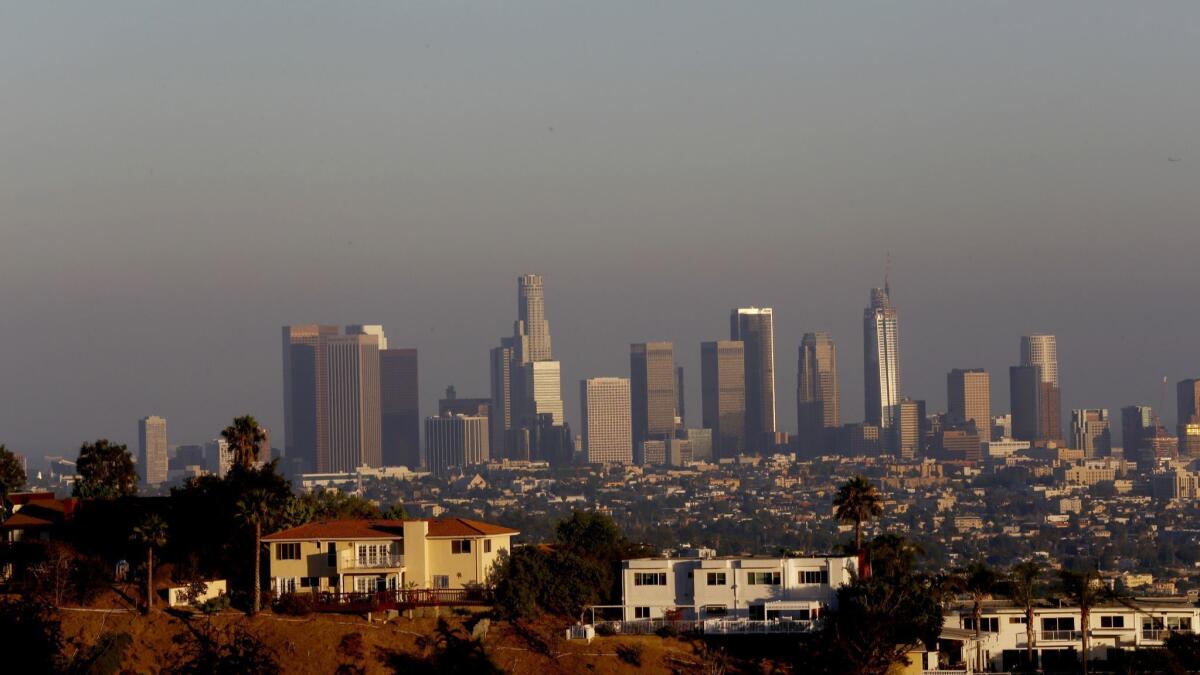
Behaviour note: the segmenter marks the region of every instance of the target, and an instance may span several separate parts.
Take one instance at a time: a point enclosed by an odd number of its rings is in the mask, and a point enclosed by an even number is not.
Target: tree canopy
[[[11,492],[19,491],[25,484],[27,479],[26,473],[14,453],[8,450],[5,445],[0,444],[0,500]]]
[[[224,429],[221,433],[222,438],[227,442],[235,465],[245,468],[249,468],[259,461],[260,448],[266,440],[266,434],[254,417],[250,415],[245,415],[234,419],[232,424]]]
[[[79,498],[112,499],[136,495],[138,477],[131,455],[124,444],[112,444],[106,439],[99,439],[92,443],[84,443],[81,447],[76,466],[77,479],[72,493]]]

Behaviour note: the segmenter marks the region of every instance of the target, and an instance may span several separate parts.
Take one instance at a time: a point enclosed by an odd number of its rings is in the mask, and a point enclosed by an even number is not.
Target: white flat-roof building
[[[645,558],[622,561],[622,620],[674,618],[682,620],[733,619],[765,620],[780,619],[812,620],[818,617],[823,610],[836,604],[836,589],[849,582],[857,567],[857,559],[853,557],[760,558],[712,557],[694,556],[674,558]]]

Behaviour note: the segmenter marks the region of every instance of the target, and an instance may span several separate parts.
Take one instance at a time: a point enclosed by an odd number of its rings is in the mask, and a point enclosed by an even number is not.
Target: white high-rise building
[[[489,420],[486,416],[446,415],[426,418],[425,423],[426,453],[426,465],[431,473],[437,476],[446,476],[452,467],[464,467],[483,463],[489,459],[489,438],[488,434]]]
[[[865,422],[883,429],[895,428],[901,389],[900,382],[898,315],[890,300],[890,287],[885,283],[885,287],[872,289],[870,306],[864,310]]]
[[[523,365],[525,392],[525,397],[529,407],[527,415],[553,414],[554,425],[563,425],[564,413],[564,406],[561,395],[560,361],[537,361]]]
[[[144,484],[152,486],[160,485],[166,482],[168,475],[167,438],[166,419],[156,416],[149,416],[139,420],[138,425],[139,445],[138,468]]]
[[[217,438],[205,444],[204,448],[205,458],[209,470],[215,472],[218,477],[224,477],[233,465],[233,456],[228,443],[224,438]]]
[[[1023,336],[1021,340],[1021,366],[1036,366],[1041,368],[1040,374],[1041,382],[1059,386],[1059,380],[1056,341],[1056,336],[1049,334],[1035,334],[1027,336]]]
[[[517,335],[526,338],[523,342],[520,359],[526,362],[547,361],[552,359],[551,337],[548,322],[545,317],[544,286],[542,276],[538,274],[526,274],[518,279],[518,310]]]
[[[603,377],[584,380],[580,382],[581,394],[583,451],[589,464],[621,463],[628,464],[633,462],[630,379],[625,378]]]
[[[329,439],[329,469],[333,472],[351,472],[362,466],[378,467],[382,465],[379,344],[377,336],[367,333],[328,337],[325,342],[326,367],[328,371]]]

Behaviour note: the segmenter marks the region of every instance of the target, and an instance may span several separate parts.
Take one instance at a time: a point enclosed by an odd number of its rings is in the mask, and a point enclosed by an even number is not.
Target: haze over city
[[[803,332],[827,331],[840,345],[843,418],[862,420],[862,311],[891,254],[891,294],[900,314],[904,393],[945,410],[945,377],[950,368],[988,368],[997,413],[1008,403],[1007,367],[1018,363],[1019,336],[1042,331],[1057,335],[1064,410],[1160,404],[1160,381],[1196,377],[1195,252],[1200,240],[1200,91],[1194,85],[1200,6],[1157,2],[1154,14],[1125,3],[1073,2],[1015,10],[1002,4],[876,3],[826,6],[608,3],[570,7],[557,4],[293,7],[202,5],[28,3],[0,9],[0,322],[1,440],[24,455],[73,454],[82,441],[102,437],[134,445],[137,419],[153,414],[169,419],[171,443],[211,439],[235,415],[251,412],[269,428],[283,430],[278,328],[300,322],[383,324],[392,346],[420,349],[422,415],[432,415],[446,384],[465,396],[488,396],[488,350],[512,331],[517,275],[542,273],[567,418],[578,425],[578,379],[628,373],[629,343],[670,339],[688,375],[687,409],[699,413],[699,342],[726,338],[731,307],[774,307],[779,427],[795,430],[796,352]],[[1163,422],[1174,425],[1173,389],[1168,389]]]

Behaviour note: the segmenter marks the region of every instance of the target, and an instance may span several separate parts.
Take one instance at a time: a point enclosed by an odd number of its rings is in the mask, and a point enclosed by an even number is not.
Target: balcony
[[[1074,630],[1047,630],[1038,632],[1037,637],[1038,641],[1053,642],[1078,641],[1082,640],[1082,632]]]
[[[396,569],[404,567],[404,556],[395,554],[384,554],[372,556],[359,556],[352,550],[342,551],[339,559],[338,570],[361,570],[384,569]]]
[[[1141,631],[1141,639],[1144,641],[1161,642],[1166,640],[1172,633],[1182,633],[1189,634],[1193,632],[1190,628],[1143,628]]]

